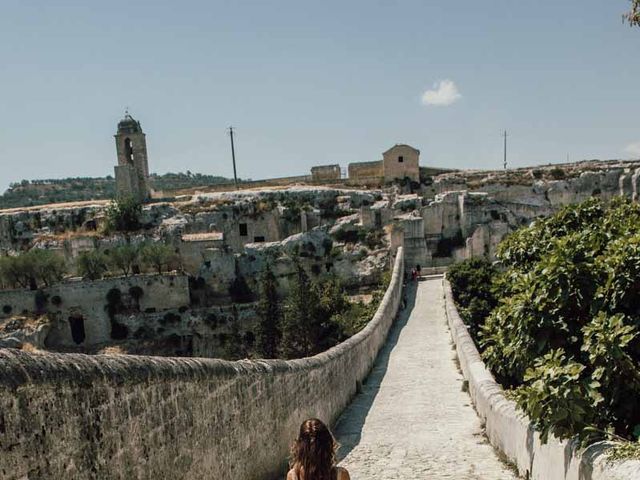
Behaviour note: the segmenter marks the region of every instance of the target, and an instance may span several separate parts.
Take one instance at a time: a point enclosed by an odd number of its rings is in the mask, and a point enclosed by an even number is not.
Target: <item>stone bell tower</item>
[[[118,124],[115,136],[118,164],[115,168],[116,190],[117,199],[129,197],[142,202],[150,198],[150,190],[148,180],[149,174],[146,141],[146,136],[143,132],[139,121],[137,121],[126,111],[125,116]]]

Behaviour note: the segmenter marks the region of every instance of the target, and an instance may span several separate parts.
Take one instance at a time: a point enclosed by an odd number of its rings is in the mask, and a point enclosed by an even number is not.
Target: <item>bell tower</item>
[[[139,121],[137,121],[126,111],[125,116],[118,124],[115,136],[118,165],[115,167],[116,189],[118,198],[130,197],[142,202],[150,198],[148,162],[146,142],[146,136],[143,132]]]

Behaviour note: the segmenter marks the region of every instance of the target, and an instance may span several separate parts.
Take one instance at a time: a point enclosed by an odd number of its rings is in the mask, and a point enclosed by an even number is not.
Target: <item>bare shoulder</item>
[[[297,478],[294,470],[292,468],[288,473],[286,479],[287,480],[297,480]]]
[[[350,480],[350,476],[348,472],[345,468],[341,467],[336,467],[337,473],[337,480]]]

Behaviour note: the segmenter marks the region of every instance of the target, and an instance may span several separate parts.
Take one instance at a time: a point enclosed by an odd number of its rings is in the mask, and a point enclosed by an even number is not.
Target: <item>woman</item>
[[[336,460],[336,452],[339,446],[330,431],[324,423],[317,419],[309,419],[301,424],[299,435],[292,447],[291,456],[291,468],[288,473],[287,480],[350,480],[350,476],[346,469],[335,466]]]

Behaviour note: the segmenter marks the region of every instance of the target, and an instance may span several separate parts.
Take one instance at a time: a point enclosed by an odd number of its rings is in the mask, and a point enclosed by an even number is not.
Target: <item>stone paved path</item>
[[[392,480],[471,479],[496,480],[517,478],[497,457],[493,449],[484,437],[480,421],[471,405],[471,399],[462,389],[463,378],[456,365],[455,356],[445,317],[442,278],[434,277],[418,283],[417,289],[407,291],[408,304],[391,332],[362,391],[342,415],[336,428],[336,434],[342,446],[339,453],[342,460],[340,464],[349,470],[353,480]]]

